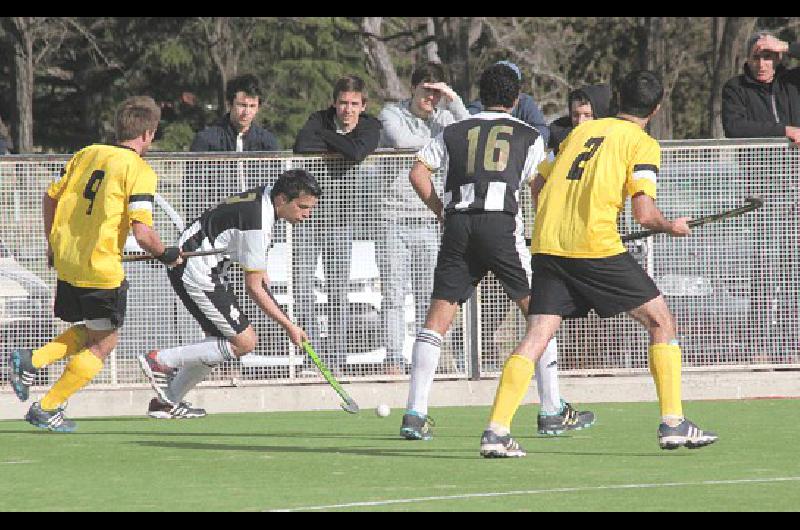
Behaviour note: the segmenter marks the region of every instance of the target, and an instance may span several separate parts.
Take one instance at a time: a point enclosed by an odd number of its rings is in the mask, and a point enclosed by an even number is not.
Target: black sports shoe
[[[185,402],[181,402],[176,405],[160,401],[158,398],[153,398],[149,405],[147,415],[152,418],[157,419],[192,419],[204,417],[208,414],[203,408],[192,408],[191,403]]]
[[[421,416],[415,413],[407,413],[403,416],[400,434],[403,438],[410,440],[429,440],[433,438],[432,428],[435,424],[434,420],[429,416]]]
[[[38,372],[32,363],[32,350],[28,349],[17,349],[12,352],[10,357],[11,373],[11,385],[17,397],[23,402],[29,400],[29,391],[30,387],[34,382]]]
[[[489,430],[485,430],[482,435],[480,449],[480,455],[486,458],[517,458],[526,456],[526,451],[512,438],[510,433],[504,436],[499,436],[493,431]]]
[[[77,428],[75,422],[64,417],[64,406],[52,411],[43,410],[38,402],[34,402],[31,406],[24,419],[36,427],[49,430],[55,432],[69,433],[74,432]]]
[[[137,360],[144,374],[162,402],[171,403],[166,394],[166,390],[177,372],[175,369],[160,364],[157,360],[158,350],[152,350],[146,354],[137,356]]]
[[[548,435],[557,435],[569,430],[580,430],[591,427],[595,421],[595,416],[593,412],[589,411],[578,411],[572,407],[570,403],[562,400],[563,408],[558,414],[550,415],[545,415],[540,413],[537,417],[537,430],[539,434]]]
[[[714,433],[709,431],[703,431],[692,422],[685,418],[677,427],[670,427],[665,423],[661,423],[658,430],[658,440],[661,448],[667,450],[673,450],[683,446],[692,449],[700,448],[714,443],[718,440],[718,436]]]

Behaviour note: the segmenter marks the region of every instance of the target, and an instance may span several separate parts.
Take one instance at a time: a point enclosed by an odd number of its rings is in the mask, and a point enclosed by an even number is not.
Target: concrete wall
[[[186,397],[193,404],[207,409],[209,413],[286,411],[338,409],[340,399],[327,383],[289,386],[272,385],[235,387],[200,387]],[[685,400],[737,399],[780,397],[800,398],[800,371],[776,371],[748,372],[690,372],[683,375],[683,396]],[[560,383],[562,395],[575,403],[656,401],[655,392],[651,377],[643,375],[606,377],[577,377],[563,376]],[[143,415],[153,394],[149,389],[140,387],[114,390],[87,389],[74,396],[69,403],[68,416],[73,418],[82,417]],[[491,405],[497,385],[497,379],[477,381],[436,381],[432,389],[431,406]],[[408,382],[394,382],[386,383],[365,382],[344,385],[362,409],[371,409],[381,402],[395,409],[405,407],[408,388]],[[29,403],[20,403],[8,388],[0,390],[0,419],[21,419],[32,401],[38,400],[42,394],[33,392]],[[524,403],[535,403],[538,399],[534,382]]]

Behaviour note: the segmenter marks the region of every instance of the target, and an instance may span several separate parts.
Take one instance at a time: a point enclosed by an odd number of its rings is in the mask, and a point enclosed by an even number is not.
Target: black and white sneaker
[[[480,455],[486,458],[517,458],[526,456],[526,451],[512,438],[510,433],[505,436],[499,436],[493,431],[489,430],[485,430],[482,435],[480,449]]]
[[[581,430],[591,427],[595,421],[595,416],[593,412],[589,411],[579,411],[572,407],[570,403],[562,400],[562,410],[557,414],[546,415],[541,413],[537,416],[537,433],[544,435],[557,435],[570,430]]]
[[[32,350],[28,349],[16,349],[11,353],[9,361],[11,368],[11,378],[10,383],[18,399],[23,402],[29,400],[29,391],[34,382],[38,372],[32,363]]]
[[[692,449],[700,448],[714,443],[718,440],[718,436],[712,432],[702,430],[689,420],[684,419],[677,427],[670,427],[665,423],[661,423],[658,430],[658,440],[661,448],[667,450],[673,450],[683,446]]]
[[[149,405],[147,415],[152,418],[157,419],[192,419],[204,417],[208,414],[203,408],[193,408],[189,402],[181,402],[176,405],[161,401],[157,398],[153,398]]]
[[[144,374],[162,402],[170,402],[166,394],[166,391],[178,370],[174,369],[161,364],[157,361],[158,350],[152,350],[146,354],[137,356],[137,360]]]
[[[31,405],[24,419],[36,427],[49,430],[54,432],[71,433],[78,429],[75,422],[64,417],[64,411],[65,405],[53,411],[47,411],[41,408],[40,403],[36,402]]]

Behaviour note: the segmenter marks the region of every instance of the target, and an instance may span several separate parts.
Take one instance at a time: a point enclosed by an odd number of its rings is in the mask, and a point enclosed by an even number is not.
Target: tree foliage
[[[32,130],[34,150],[70,152],[94,141],[112,141],[111,123],[115,106],[128,95],[149,94],[162,104],[164,122],[158,148],[170,150],[187,149],[193,132],[224,114],[224,87],[232,75],[252,72],[261,78],[266,95],[259,121],[278,136],[284,148],[291,148],[297,132],[311,113],[330,105],[333,83],[345,73],[364,76],[370,89],[369,112],[377,114],[385,98],[404,94],[414,63],[438,58],[447,67],[452,85],[466,100],[477,95],[476,85],[481,71],[495,60],[510,59],[523,69],[525,91],[533,94],[548,117],[564,114],[568,91],[583,85],[601,82],[615,83],[631,69],[645,67],[662,72],[668,92],[664,115],[656,127],[659,137],[690,138],[718,136],[718,95],[725,80],[741,70],[743,40],[754,27],[774,30],[783,39],[795,41],[800,18],[794,17],[538,17],[369,17],[29,17],[17,24],[7,16],[0,25],[0,119],[16,133]],[[20,96],[18,79],[25,64],[31,65],[34,81],[29,95]],[[30,57],[21,62],[20,45],[27,42]],[[31,116],[25,117],[25,97],[30,99]],[[720,47],[723,41],[736,52]]]

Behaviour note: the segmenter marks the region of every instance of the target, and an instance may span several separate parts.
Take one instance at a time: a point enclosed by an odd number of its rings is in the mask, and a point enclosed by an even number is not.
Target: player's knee
[[[232,351],[236,357],[241,357],[250,353],[255,349],[257,342],[257,335],[251,329],[242,333],[233,340],[231,341]]]

